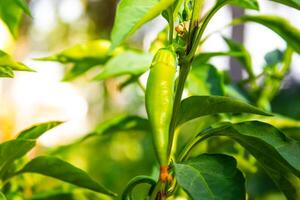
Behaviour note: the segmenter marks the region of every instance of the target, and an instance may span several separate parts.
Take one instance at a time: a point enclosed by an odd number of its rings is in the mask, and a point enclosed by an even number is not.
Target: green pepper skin
[[[161,166],[168,166],[168,152],[169,132],[169,128],[172,115],[174,96],[174,86],[176,71],[176,56],[174,52],[169,49],[164,48],[159,50],[158,50],[152,62],[146,88],[146,109],[150,123],[152,128],[154,145],[155,145],[155,149],[159,162]]]

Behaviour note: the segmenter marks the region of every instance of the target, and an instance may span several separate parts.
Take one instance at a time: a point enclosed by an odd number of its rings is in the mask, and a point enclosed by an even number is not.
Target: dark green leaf
[[[218,154],[203,154],[199,156],[178,164],[175,164],[175,175],[179,185],[184,188],[191,197],[195,200],[203,200],[201,199],[210,200],[244,200],[246,195],[245,192],[245,182],[244,178],[242,174],[237,168],[235,159],[229,156]]]
[[[284,193],[288,199],[295,200],[300,198],[300,178],[300,162],[299,158],[300,152],[300,143],[285,136],[281,131],[266,123],[255,121],[251,121],[249,122],[244,122],[235,124],[227,123],[224,125],[214,128],[209,129],[200,134],[197,139],[193,142],[194,144],[205,138],[213,136],[227,136],[233,139],[239,143],[253,155],[268,174]]]
[[[192,96],[182,101],[181,106],[179,113],[179,117],[178,124],[181,124],[187,121],[203,116],[207,115],[211,115],[221,113],[248,113],[262,115],[271,115],[253,106],[243,102],[234,99],[229,97],[217,96]]]
[[[131,197],[131,194],[133,190],[137,185],[146,183],[147,184],[151,185],[151,187],[155,186],[156,182],[153,178],[146,176],[137,176],[130,180],[122,194],[122,200],[124,200],[131,199],[127,197]]]
[[[115,196],[115,194],[98,183],[92,179],[90,177],[87,173],[80,169],[60,159],[53,157],[44,156],[40,156],[32,160],[23,167],[17,174],[26,173],[35,173],[47,176],[58,179],[65,182],[70,183],[79,187],[89,189],[93,191],[105,194],[112,196]]]
[[[23,131],[18,135],[17,139],[36,139],[49,130],[61,124],[63,122],[57,121],[50,121],[52,122],[47,122],[35,125]]]
[[[6,172],[14,161],[22,157],[32,149],[35,145],[35,141],[29,140],[23,140],[19,139],[21,140],[11,140],[0,144],[0,177],[2,177]]]
[[[115,77],[128,74],[131,75],[139,75],[143,73],[148,70],[149,66],[150,67],[153,56],[152,54],[140,53],[132,51],[127,51],[109,60],[104,67],[103,71],[93,79],[98,80],[103,80],[109,78]]]
[[[175,0],[145,0],[141,1],[131,0],[121,0],[117,7],[117,10],[114,24],[111,36],[112,44],[112,49],[116,47],[125,40],[144,24],[157,16],[164,10],[168,8]]]
[[[194,64],[192,64],[192,69],[190,73],[189,74],[187,82],[189,90],[189,92],[193,95],[218,95],[222,96],[224,94],[223,87],[223,81],[222,77],[217,70],[213,65],[205,64],[194,66]]]
[[[62,192],[64,191],[57,192],[49,191],[51,192],[46,192],[42,194],[36,194],[30,197],[28,200],[75,200],[77,199],[73,193],[71,192]]]
[[[297,9],[300,10],[300,0],[270,0],[272,1],[286,5]]]
[[[238,61],[240,62],[247,72],[249,76],[249,78],[253,79],[255,77],[252,66],[252,62],[250,53],[248,51],[243,44],[237,42],[225,37],[223,37],[224,39],[231,51],[234,51],[241,52],[243,56],[237,57]]]
[[[260,15],[254,16],[246,15],[234,20],[233,23],[234,25],[247,22],[255,22],[265,26],[275,32],[286,41],[289,46],[293,48],[296,52],[300,54],[300,30],[291,25],[287,20],[278,16],[264,15]]]

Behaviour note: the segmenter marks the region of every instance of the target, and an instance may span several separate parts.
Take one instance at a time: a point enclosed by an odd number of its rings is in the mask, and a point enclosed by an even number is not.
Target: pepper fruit
[[[155,149],[161,168],[161,174],[160,178],[167,182],[168,176],[168,160],[169,162],[168,154],[169,130],[172,114],[173,109],[174,93],[174,86],[176,71],[176,55],[171,49],[163,48],[158,50],[152,62],[146,88],[146,109],[151,126],[153,134],[153,138]]]

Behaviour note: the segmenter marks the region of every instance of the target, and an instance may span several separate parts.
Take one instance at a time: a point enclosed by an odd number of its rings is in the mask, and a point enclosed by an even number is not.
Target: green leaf
[[[284,193],[288,199],[295,200],[300,199],[300,162],[299,158],[300,152],[300,143],[285,136],[281,131],[270,125],[259,121],[251,121],[234,124],[228,123],[225,125],[209,129],[199,134],[199,136],[193,142],[194,144],[200,142],[203,138],[207,138],[213,136],[227,136],[239,143],[255,157],[260,165],[264,168],[266,172]]]
[[[114,24],[111,36],[112,44],[112,50],[125,40],[144,24],[157,16],[164,10],[168,8],[175,0],[145,0],[141,1],[131,0],[121,0],[117,7],[117,10]]]
[[[16,61],[9,55],[3,51],[0,50],[0,68],[5,68],[6,67],[7,69],[10,68],[13,70],[20,71],[32,71],[30,72],[35,71],[31,69],[25,65]],[[0,70],[1,72],[1,69]]]
[[[237,6],[248,9],[259,10],[259,5],[257,1],[258,0],[217,0],[217,4],[222,5],[230,4],[231,5]]]
[[[241,66],[245,67],[245,69],[249,76],[249,78],[254,79],[255,77],[252,66],[252,61],[250,53],[248,51],[243,44],[237,42],[225,37],[223,37],[223,38],[232,52],[233,51],[241,52],[243,56],[237,57],[238,61],[243,65]]]
[[[156,181],[152,178],[147,176],[137,176],[132,179],[131,179],[124,190],[122,194],[122,200],[132,199],[131,198],[132,192],[135,187],[140,184],[144,184],[145,183],[151,185],[151,188],[152,188],[156,185]],[[151,191],[151,189],[149,190]]]
[[[0,191],[0,200],[7,200],[7,199],[4,194]]]
[[[299,54],[300,54],[300,30],[291,25],[287,20],[278,16],[266,15],[258,15],[254,16],[246,15],[236,19],[233,22],[234,25],[247,22],[253,22],[258,23],[267,27],[276,33],[283,39],[287,42],[287,44],[291,47]]]
[[[150,126],[148,120],[137,116],[124,115],[120,115],[120,116],[115,117],[104,122],[98,125],[94,131],[87,135],[84,139],[94,136],[96,136],[108,134],[113,134],[114,132],[118,132],[122,131],[126,132],[133,131],[141,131],[150,130]]]
[[[272,0],[272,1],[286,5],[297,9],[300,10],[300,0]]]
[[[21,140],[11,140],[0,144],[0,177],[4,177],[3,176],[7,171],[14,161],[21,158],[22,157],[32,149],[35,145],[35,141],[29,140],[23,140],[19,139]]]
[[[221,113],[248,113],[262,115],[270,116],[271,115],[253,106],[235,99],[229,97],[217,96],[193,96],[187,98],[182,101],[179,113],[179,119],[177,124],[179,125],[193,119],[203,116],[207,115],[211,115]]]
[[[30,197],[28,200],[75,200],[79,198],[76,198],[74,194],[71,192],[64,192],[60,191],[62,192],[48,192],[44,194],[40,194],[36,195],[36,194]]]
[[[0,17],[7,26],[10,31],[15,38],[17,35],[18,29],[20,22],[23,10],[19,6],[16,2],[15,0],[4,0],[6,1],[1,0],[0,3]]]
[[[2,77],[13,78],[14,76],[13,70],[9,67],[5,66],[0,66],[0,77]]]
[[[78,44],[69,48],[66,49],[50,57],[38,58],[35,60],[46,61],[56,61],[62,63],[69,63],[86,62],[93,63],[94,65],[98,64],[102,64],[109,58],[108,51],[111,45],[109,41],[107,40],[97,40],[93,41],[90,41],[86,43],[82,44]]]
[[[244,200],[246,195],[245,192],[245,182],[244,178],[242,174],[237,168],[237,164],[234,158],[225,155],[217,154],[203,154],[199,156],[186,161],[182,163],[175,164],[175,175],[179,185],[186,190],[189,195],[195,200],[203,200],[201,199],[210,200]]]
[[[57,121],[50,121],[52,122],[47,122],[35,125],[23,131],[18,135],[17,139],[36,139],[49,130],[61,124],[63,122]]]
[[[143,73],[148,70],[148,69],[151,65],[151,63],[153,56],[152,54],[133,52],[135,51],[126,51],[119,55],[114,57],[108,61],[104,67],[103,71],[94,78],[96,80],[103,80],[109,78],[120,76],[128,74],[129,75],[139,75]]]
[[[92,68],[96,66],[94,62],[82,61],[84,62],[78,62],[74,63],[70,70],[69,70],[65,73],[62,81],[71,81],[75,79],[81,75],[82,75],[86,72]]]
[[[14,0],[19,7],[23,9],[22,10],[28,15],[31,16],[31,13],[29,8],[25,0]]]
[[[231,51],[227,52],[206,52],[198,54],[194,57],[192,65],[197,67],[203,64],[207,64],[211,58],[222,56],[240,57],[243,56],[243,53],[239,51]]]
[[[189,74],[188,78],[187,83],[189,90],[189,92],[193,95],[218,95],[222,96],[224,94],[223,87],[223,81],[222,77],[215,67],[214,66],[209,64],[205,64],[194,66],[194,64],[192,64],[192,69]]]
[[[39,157],[35,158],[25,165],[21,170],[17,172],[17,174],[26,173],[35,173],[47,176],[75,185],[79,187],[84,188],[100,193],[106,194],[111,196],[115,196],[116,194],[107,189],[92,179],[87,173],[80,169],[60,159],[54,157],[44,156]]]

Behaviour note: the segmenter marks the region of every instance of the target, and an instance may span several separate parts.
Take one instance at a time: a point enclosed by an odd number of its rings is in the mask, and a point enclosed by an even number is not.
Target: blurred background
[[[58,150],[55,154],[88,171],[93,177],[117,192],[121,192],[126,182],[135,175],[156,173],[152,168],[155,164],[151,141],[149,134],[135,132],[123,134],[121,132],[104,138],[87,140],[79,145],[62,148],[57,148],[72,143],[77,139],[94,130],[97,125],[113,117],[127,113],[145,116],[143,93],[138,86],[132,85],[120,91],[114,79],[101,82],[91,81],[91,77],[97,74],[98,70],[93,70],[71,82],[63,82],[62,80],[66,66],[53,62],[47,62],[35,61],[34,58],[49,56],[68,47],[96,39],[108,39],[113,25],[117,0],[31,0],[29,3],[33,18],[23,15],[18,37],[14,38],[4,23],[0,21],[0,49],[4,50],[36,71],[32,73],[17,72],[14,79],[0,79],[0,141],[4,141],[14,138],[18,132],[36,123],[54,120],[63,120],[64,124],[48,132],[39,139],[39,146],[32,152],[32,156],[46,152]],[[255,73],[259,74],[263,69],[265,54],[275,49],[285,50],[285,42],[274,33],[262,26],[255,24],[223,29],[222,34],[244,43],[252,56]],[[272,111],[300,120],[300,56],[295,54],[290,72],[286,77],[279,93],[272,101]],[[130,43],[137,47],[147,50],[151,43],[166,24],[163,18],[159,17],[147,24],[130,39]],[[261,180],[254,186],[249,179],[249,186],[255,199],[285,199],[280,196],[271,181],[261,172],[251,178]],[[285,17],[296,27],[300,27],[300,15],[298,11],[269,1],[260,1],[260,13],[267,14],[274,14]],[[236,8],[226,7],[221,10],[213,19],[208,28],[207,33],[221,28],[233,18],[243,14],[242,10]],[[241,80],[245,75],[236,61],[221,57],[212,59],[212,63],[219,69],[229,71],[234,80]],[[202,51],[225,51],[227,47],[220,34],[214,34],[204,46]],[[42,191],[49,187],[44,181],[55,186],[58,182],[48,179],[42,179],[38,176],[28,181],[38,183],[34,191]]]

